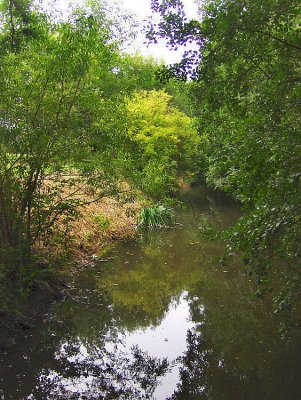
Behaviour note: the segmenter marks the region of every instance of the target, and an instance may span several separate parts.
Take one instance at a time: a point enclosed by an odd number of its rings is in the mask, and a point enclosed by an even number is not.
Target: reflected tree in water
[[[196,323],[195,327],[187,332],[187,349],[182,357],[178,357],[179,371],[179,382],[173,394],[166,400],[231,400],[235,399],[256,400],[288,400],[300,398],[301,387],[299,373],[300,359],[299,352],[294,353],[295,359],[291,357],[292,351],[289,343],[282,343],[279,337],[275,335],[263,334],[263,329],[261,324],[263,316],[259,314],[257,309],[251,306],[245,307],[246,299],[239,305],[233,303],[238,300],[235,295],[228,295],[229,303],[226,307],[221,307],[217,290],[208,297],[208,291],[212,289],[201,285],[196,292],[200,295],[200,292],[207,293],[206,300],[210,299],[205,307],[202,298],[191,294],[190,309],[191,317]],[[210,287],[209,279],[206,284]]]
[[[85,354],[85,348],[81,342],[64,345],[56,358],[56,367],[52,370],[43,370],[40,374],[38,382],[31,396],[26,399],[44,399],[46,398],[58,400],[77,399],[95,400],[128,399],[138,400],[151,399],[154,391],[158,383],[158,378],[166,373],[168,369],[168,363],[166,359],[161,360],[154,358],[143,352],[137,347],[133,347],[131,353],[126,354],[116,348],[112,352],[106,349],[95,348],[93,354]]]

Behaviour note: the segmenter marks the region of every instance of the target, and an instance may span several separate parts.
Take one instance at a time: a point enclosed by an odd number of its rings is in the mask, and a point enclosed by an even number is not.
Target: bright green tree
[[[135,161],[138,177],[144,190],[160,198],[172,193],[177,188],[177,181],[181,175],[189,176],[196,170],[199,138],[193,124],[193,120],[185,114],[171,105],[171,96],[167,94],[164,90],[153,90],[151,91],[140,91],[135,93],[129,100],[127,105],[129,120],[129,125],[128,134],[131,140],[132,154],[136,154]]]

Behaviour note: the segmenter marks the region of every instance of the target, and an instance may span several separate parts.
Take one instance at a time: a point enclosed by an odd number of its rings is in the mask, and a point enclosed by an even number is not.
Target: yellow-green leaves
[[[153,90],[151,91],[140,91],[135,93],[132,98],[128,100],[127,106],[129,121],[129,128],[128,133],[133,147],[137,152],[137,167],[141,170],[145,189],[155,195],[160,196],[164,195],[176,187],[176,180],[179,175],[184,174],[189,174],[193,172],[197,161],[199,139],[196,130],[193,126],[193,120],[185,114],[171,105],[171,96],[167,94],[164,90]]]

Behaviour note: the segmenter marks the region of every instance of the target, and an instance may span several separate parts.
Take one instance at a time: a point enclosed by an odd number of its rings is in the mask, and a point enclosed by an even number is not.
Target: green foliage
[[[160,89],[164,86],[156,77],[159,66],[157,61],[151,58],[145,58],[139,55],[129,55],[121,53],[118,59],[118,63],[115,70],[115,81],[113,85],[111,85],[111,90],[117,93],[125,93],[130,95],[137,90],[147,90]]]
[[[154,10],[160,12],[162,19],[158,26],[153,25],[150,38],[167,35],[171,44],[195,40],[201,53],[197,66],[198,78],[190,84],[190,93],[198,120],[198,126],[202,136],[201,141],[205,156],[206,176],[208,183],[230,193],[244,205],[246,213],[228,234],[229,252],[244,251],[248,269],[256,278],[259,285],[257,294],[261,294],[273,285],[276,310],[292,312],[296,301],[300,295],[301,266],[300,262],[301,212],[300,178],[301,146],[300,132],[301,120],[300,106],[301,90],[300,80],[301,60],[300,33],[300,1],[260,0],[244,0],[239,2],[218,0],[210,0],[203,4],[203,21],[185,21],[180,2],[168,2],[164,5],[157,1],[153,1]],[[173,70],[180,77],[184,63]],[[281,288],[276,282],[280,280]]]
[[[4,1],[0,2],[2,9],[0,31],[1,54],[0,77],[0,262],[5,264],[5,273],[17,280],[25,282],[23,275],[30,275],[34,268],[32,249],[43,243],[47,245],[51,235],[54,243],[63,237],[57,235],[57,222],[63,225],[63,230],[68,232],[68,223],[79,216],[79,207],[86,202],[86,188],[90,186],[97,198],[118,193],[121,181],[131,176],[133,168],[132,158],[125,140],[128,127],[126,98],[135,90],[150,89],[155,86],[155,71],[157,67],[154,61],[122,55],[119,47],[124,41],[126,30],[133,27],[134,22],[130,15],[117,15],[108,4],[90,2],[89,6],[74,11],[65,22],[52,17],[51,12],[45,13],[27,1]],[[101,216],[94,221],[103,230],[107,229],[109,222]]]
[[[140,212],[137,218],[137,225],[143,227],[149,228],[150,229],[164,227],[168,226],[174,223],[174,213],[172,208],[166,205],[162,204],[158,204],[152,207],[143,208]]]
[[[110,63],[105,61],[104,57],[114,50],[114,45],[108,42],[108,33],[106,27],[100,27],[96,17],[83,14],[69,23],[54,25],[46,21],[41,22],[45,33],[36,40],[27,41],[18,51],[9,52],[3,57],[0,72],[1,93],[0,106],[1,135],[0,140],[0,212],[1,216],[0,233],[1,248],[6,249],[19,247],[21,260],[30,257],[31,247],[43,233],[47,233],[59,216],[64,215],[71,217],[76,215],[76,208],[81,203],[80,199],[72,196],[82,177],[79,168],[79,160],[93,156],[90,149],[91,131],[86,128],[93,115],[96,116],[100,98],[90,93],[89,76],[90,70],[95,68],[95,60],[104,60],[101,66],[103,70],[110,68]]]
[[[247,213],[229,233],[229,251],[243,250],[248,270],[254,273],[258,286],[257,294],[262,294],[274,285],[275,308],[279,311],[293,312],[294,304],[300,294],[300,265],[299,244],[301,232],[300,217],[300,186],[299,182],[300,148],[300,135],[296,132],[301,122],[301,115],[298,105],[301,94],[300,85],[296,78],[299,74],[301,63],[301,48],[298,48],[298,31],[296,23],[300,10],[299,2],[286,2],[270,1],[258,4],[245,1],[244,4],[236,5],[227,3],[217,10],[218,3],[210,2],[211,12],[218,16],[215,22],[208,12],[203,24],[209,31],[210,44],[204,50],[204,64],[212,66],[200,88],[203,92],[203,104],[200,114],[200,119],[207,148],[208,182],[230,192],[246,206]],[[282,282],[281,289],[276,289],[278,283],[273,284],[274,277]],[[216,51],[213,59],[213,51],[223,40],[223,47]],[[214,88],[209,82],[215,81]],[[251,19],[252,26],[247,25]]]
[[[136,180],[140,181],[140,184],[143,190],[159,198],[163,198],[174,191],[177,186],[177,179],[182,174],[191,175],[196,170],[198,151],[199,138],[193,124],[193,120],[185,114],[170,104],[172,97],[162,90],[153,90],[136,92],[128,101],[127,105],[129,120],[129,126],[128,133],[130,140],[131,152],[135,157],[134,164],[137,170],[137,175]]]

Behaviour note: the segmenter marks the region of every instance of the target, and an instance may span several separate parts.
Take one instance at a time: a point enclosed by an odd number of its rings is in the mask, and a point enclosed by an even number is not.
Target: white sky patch
[[[129,48],[129,52],[133,53],[137,52],[145,56],[153,57],[159,60],[163,60],[167,64],[171,64],[180,61],[183,53],[187,48],[183,49],[173,50],[168,49],[164,41],[162,40],[156,44],[149,44],[144,43],[146,40],[143,33],[137,37],[135,42]],[[125,8],[129,10],[134,12],[137,16],[142,26],[144,20],[151,16],[150,0],[121,0],[121,2]],[[198,12],[198,6],[194,0],[183,0],[186,16],[189,18],[197,18]]]
[[[141,32],[137,37],[125,50],[131,54],[138,53],[147,57],[152,57],[158,60],[162,60],[167,64],[172,64],[181,60],[183,52],[189,48],[189,47],[176,50],[171,50],[167,48],[163,40],[156,44],[146,44],[145,35]],[[112,4],[117,3],[121,4],[122,8],[128,10],[136,15],[141,25],[141,31],[144,24],[144,20],[151,16],[151,10],[150,6],[151,0],[112,0]],[[188,18],[197,18],[198,12],[197,0],[183,0],[185,8],[185,13]],[[57,0],[58,8],[63,14],[68,13],[68,9],[70,5],[72,6],[81,5],[86,2],[83,0],[77,0],[73,1],[69,0]],[[107,0],[107,3],[111,4],[111,0]],[[42,3],[47,3],[47,0]]]

